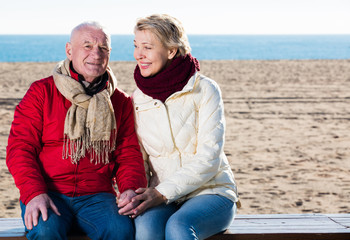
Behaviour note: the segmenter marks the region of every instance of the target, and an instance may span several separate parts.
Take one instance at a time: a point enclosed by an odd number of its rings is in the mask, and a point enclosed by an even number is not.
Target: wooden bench
[[[350,240],[350,214],[272,214],[270,215],[237,215],[233,223],[225,233],[216,235],[208,239],[211,240],[294,240],[309,240],[314,239],[321,240],[325,239],[338,240]],[[23,224],[21,218],[0,218],[0,239],[19,240],[26,239]],[[69,236],[69,240],[88,240],[87,236]]]

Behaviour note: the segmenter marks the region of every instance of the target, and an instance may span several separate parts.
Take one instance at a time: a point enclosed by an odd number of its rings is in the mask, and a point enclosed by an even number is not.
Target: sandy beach
[[[237,214],[312,213],[350,213],[350,60],[308,60],[288,61],[201,61],[201,73],[218,82],[224,99],[227,128],[225,150],[236,178],[242,204]],[[5,163],[7,140],[15,106],[21,99],[32,82],[50,75],[55,63],[0,63],[0,217],[20,217],[19,194],[12,177],[9,173]],[[120,88],[130,94],[135,87],[133,76],[134,62],[112,62],[111,67],[118,79]]]

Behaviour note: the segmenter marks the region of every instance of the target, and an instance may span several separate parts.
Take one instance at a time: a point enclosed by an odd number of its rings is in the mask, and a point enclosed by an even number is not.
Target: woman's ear
[[[168,58],[169,60],[173,59],[176,55],[177,54],[178,48],[171,48],[173,49],[169,49],[168,52]]]

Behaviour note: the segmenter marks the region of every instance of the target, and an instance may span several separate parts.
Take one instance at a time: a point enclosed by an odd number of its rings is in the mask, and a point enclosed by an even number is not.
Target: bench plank
[[[216,235],[207,239],[208,240],[349,240],[349,234],[311,234],[302,233],[298,234],[299,233],[281,234],[274,234],[270,233],[272,234],[240,234],[236,235],[230,234]]]
[[[263,215],[237,215],[236,218],[227,231],[223,234],[218,234],[208,239],[211,240],[296,240],[302,239],[307,240],[316,239],[321,240],[325,239],[340,240],[350,240],[350,214],[265,214]],[[22,219],[18,218],[0,218],[0,239],[17,240],[21,240],[26,239]],[[85,236],[69,236],[69,240],[76,240],[80,239],[89,240],[89,238]]]
[[[350,214],[348,215],[345,214],[341,216],[334,217],[326,215],[319,214],[301,215],[277,215],[242,215],[238,216],[230,227],[229,231],[234,234],[268,233],[350,233],[350,224],[346,221],[350,221]]]
[[[23,237],[24,235],[24,226],[21,218],[0,218],[0,238],[7,237]]]
[[[210,238],[210,240],[291,240],[309,240],[314,239],[321,240],[325,239],[340,240],[350,240],[350,214],[267,214],[265,215],[238,215],[233,223],[224,235],[216,235]]]

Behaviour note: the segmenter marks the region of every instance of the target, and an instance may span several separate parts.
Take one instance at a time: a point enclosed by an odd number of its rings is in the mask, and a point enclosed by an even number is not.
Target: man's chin
[[[98,69],[91,69],[88,71],[87,72],[88,75],[92,77],[96,77],[95,78],[100,76],[104,74],[106,71],[106,69],[102,69],[100,68]]]

